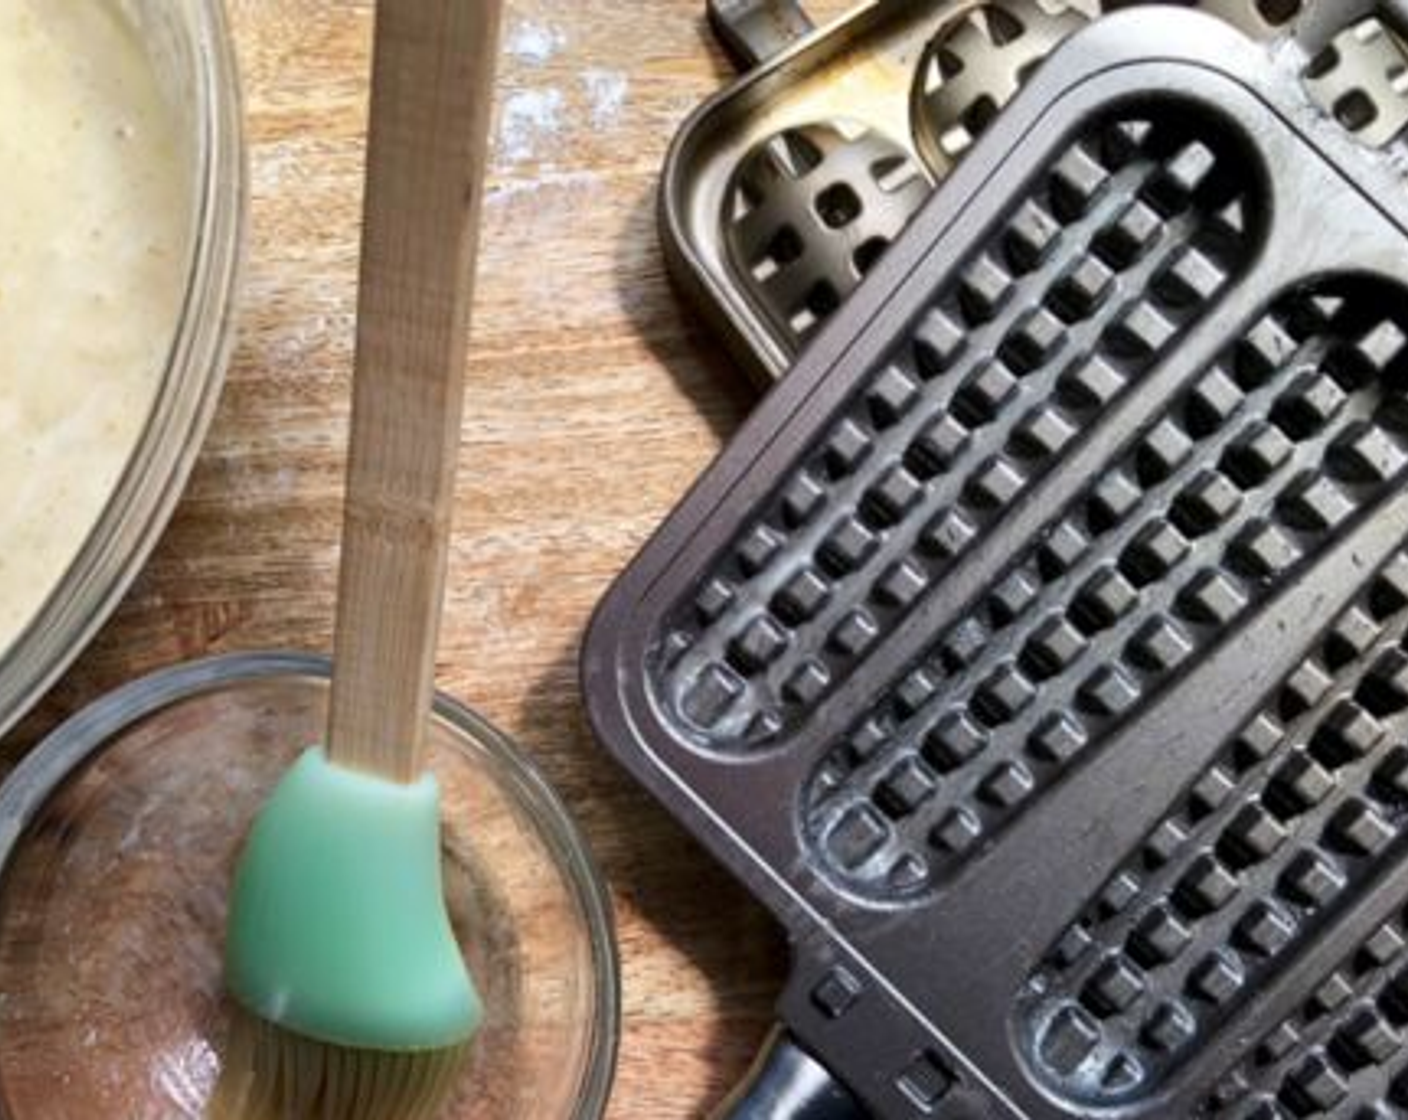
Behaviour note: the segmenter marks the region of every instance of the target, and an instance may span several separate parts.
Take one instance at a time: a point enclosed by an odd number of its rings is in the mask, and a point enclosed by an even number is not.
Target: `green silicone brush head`
[[[226,944],[226,982],[232,994],[249,1012],[277,1026],[310,1039],[347,1048],[393,1052],[433,1051],[465,1044],[480,1023],[483,1008],[451,929],[444,898],[440,858],[439,788],[431,775],[407,786],[332,764],[320,749],[306,752],[281,782],[252,828],[236,874]]]
[[[253,825],[236,872],[227,932],[225,983],[239,1005],[208,1120],[392,1120],[432,1120],[449,1096],[471,1037],[482,1019],[481,1002],[453,935],[444,899],[440,857],[439,788],[430,774],[408,786],[336,765],[319,748],[307,751],[281,781]]]

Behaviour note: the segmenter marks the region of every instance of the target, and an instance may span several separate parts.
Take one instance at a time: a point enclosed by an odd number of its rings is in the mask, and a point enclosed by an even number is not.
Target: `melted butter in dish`
[[[0,0],[0,652],[7,648],[52,593],[103,512],[139,439],[159,390],[179,316],[187,269],[192,179],[180,121],[160,90],[144,48],[116,8],[105,0]]]

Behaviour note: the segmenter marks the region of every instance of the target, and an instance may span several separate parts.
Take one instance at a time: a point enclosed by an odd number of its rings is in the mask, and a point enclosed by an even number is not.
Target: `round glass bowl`
[[[305,747],[320,740],[328,696],[328,662],[294,655],[248,655],[191,663],[137,682],[102,699],[57,730],[16,770],[0,793],[0,1116],[7,1120],[106,1117],[140,1120],[201,1117],[218,1071],[228,1012],[220,983],[225,906],[232,868],[251,820],[274,784]],[[617,961],[609,904],[592,862],[561,803],[511,742],[465,708],[441,696],[431,730],[431,765],[443,788],[445,886],[455,929],[486,1005],[486,1019],[445,1120],[593,1120],[603,1114],[614,1068],[619,1012]]]
[[[125,592],[168,521],[198,453],[218,399],[231,348],[234,293],[243,252],[246,195],[240,100],[232,47],[220,0],[110,0],[144,43],[164,95],[179,112],[193,162],[191,216],[184,299],[152,411],[114,492],[78,553],[30,623],[0,656],[0,732],[7,730],[29,710],[85,646]]]

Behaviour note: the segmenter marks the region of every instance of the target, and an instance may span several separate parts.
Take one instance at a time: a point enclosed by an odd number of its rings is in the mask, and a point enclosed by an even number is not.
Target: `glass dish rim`
[[[325,681],[331,678],[331,659],[312,653],[267,651],[218,655],[177,664],[139,678],[105,694],[64,721],[23,758],[0,786],[0,881],[9,866],[20,841],[51,794],[120,731],[168,706],[236,686],[294,677]],[[519,806],[529,814],[564,874],[564,878],[584,914],[599,994],[583,1076],[571,1120],[599,1120],[605,1114],[615,1077],[621,1029],[621,977],[613,910],[605,879],[566,804],[515,741],[467,705],[437,689],[433,712],[460,734],[480,744],[501,768]],[[1,1106],[0,1120],[9,1120]]]

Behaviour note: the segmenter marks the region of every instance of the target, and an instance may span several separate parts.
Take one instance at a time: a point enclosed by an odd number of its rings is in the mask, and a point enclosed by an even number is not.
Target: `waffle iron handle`
[[[814,24],[801,5],[800,0],[708,0],[708,17],[715,34],[736,63],[744,70],[756,67],[781,52],[814,29]]]
[[[771,1037],[749,1075],[714,1116],[712,1120],[869,1120],[869,1115],[826,1069],[807,1053],[784,1031],[779,1028]]]

